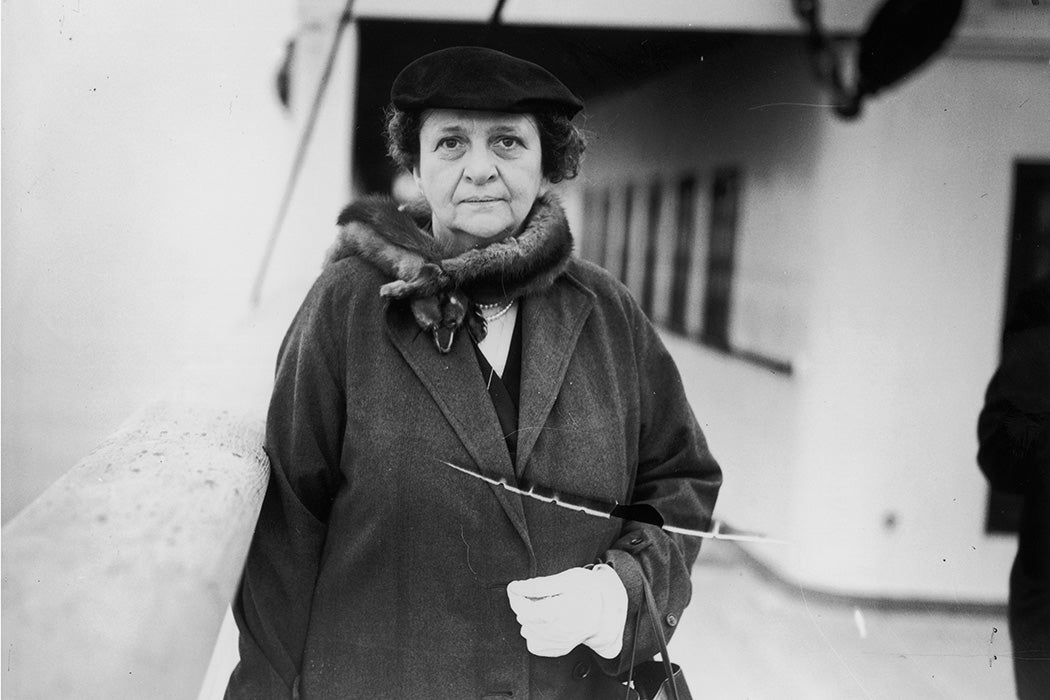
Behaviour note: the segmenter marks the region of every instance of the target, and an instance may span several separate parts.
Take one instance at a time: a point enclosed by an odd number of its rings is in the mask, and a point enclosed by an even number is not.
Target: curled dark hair
[[[536,121],[541,142],[541,166],[545,177],[552,183],[574,178],[578,175],[582,158],[586,147],[586,140],[582,131],[567,117],[559,113],[538,111],[531,113]],[[404,111],[389,104],[385,112],[385,134],[388,155],[401,167],[410,172],[418,163],[420,149],[419,136],[425,113]]]

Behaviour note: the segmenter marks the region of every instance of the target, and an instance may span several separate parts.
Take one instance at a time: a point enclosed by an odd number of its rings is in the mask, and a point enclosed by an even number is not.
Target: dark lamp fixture
[[[837,41],[827,36],[821,24],[819,0],[795,0],[795,12],[809,29],[808,44],[816,78],[832,91],[837,114],[844,118],[854,118],[860,114],[863,100],[896,83],[912,73],[939,51],[950,36],[961,14],[964,0],[887,0],[876,10],[863,34],[855,40]]]

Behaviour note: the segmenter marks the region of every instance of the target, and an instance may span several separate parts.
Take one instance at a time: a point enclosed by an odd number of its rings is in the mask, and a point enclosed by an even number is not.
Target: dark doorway
[[[377,20],[360,20],[359,25],[359,71],[355,101],[354,165],[356,181],[368,192],[387,192],[396,171],[386,155],[382,134],[383,111],[389,100],[389,89],[398,72],[411,61],[429,52],[454,45],[475,45],[491,47],[539,64],[551,71],[584,100],[629,88],[652,76],[707,57],[709,66],[712,56],[739,39],[739,35],[722,33],[523,26]]]

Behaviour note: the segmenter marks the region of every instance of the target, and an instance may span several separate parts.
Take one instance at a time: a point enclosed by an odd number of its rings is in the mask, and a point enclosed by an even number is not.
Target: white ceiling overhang
[[[796,33],[803,28],[794,11],[794,0],[603,0],[506,0],[501,11],[501,21],[506,24],[527,25],[566,25],[597,28],[646,28],[680,30]],[[354,16],[364,19],[408,19],[420,21],[490,22],[499,0],[355,0]],[[863,26],[879,0],[845,0],[821,3],[824,25],[834,32],[854,32]],[[344,3],[334,2],[337,12]]]
[[[570,26],[584,28],[681,30],[690,31],[795,34],[805,33],[804,23],[794,13],[795,0],[505,0],[499,16],[502,24],[516,26]],[[1031,0],[971,0],[965,7],[962,21],[956,30],[952,50],[1031,57],[1043,55],[1050,44],[1050,3]],[[357,19],[426,21],[475,24],[490,22],[500,0],[353,0],[353,14]],[[819,2],[822,24],[826,32],[841,35],[859,35],[883,0],[823,0]],[[299,0],[300,17],[306,23],[326,24],[334,21],[347,5],[347,0]]]

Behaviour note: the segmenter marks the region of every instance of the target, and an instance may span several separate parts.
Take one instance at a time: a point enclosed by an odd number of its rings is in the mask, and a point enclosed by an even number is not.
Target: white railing
[[[268,463],[263,449],[263,418],[255,411],[233,412],[184,393],[152,404],[135,415],[3,528],[3,697],[23,699],[104,698],[197,698],[219,630],[237,585],[267,481]]]

